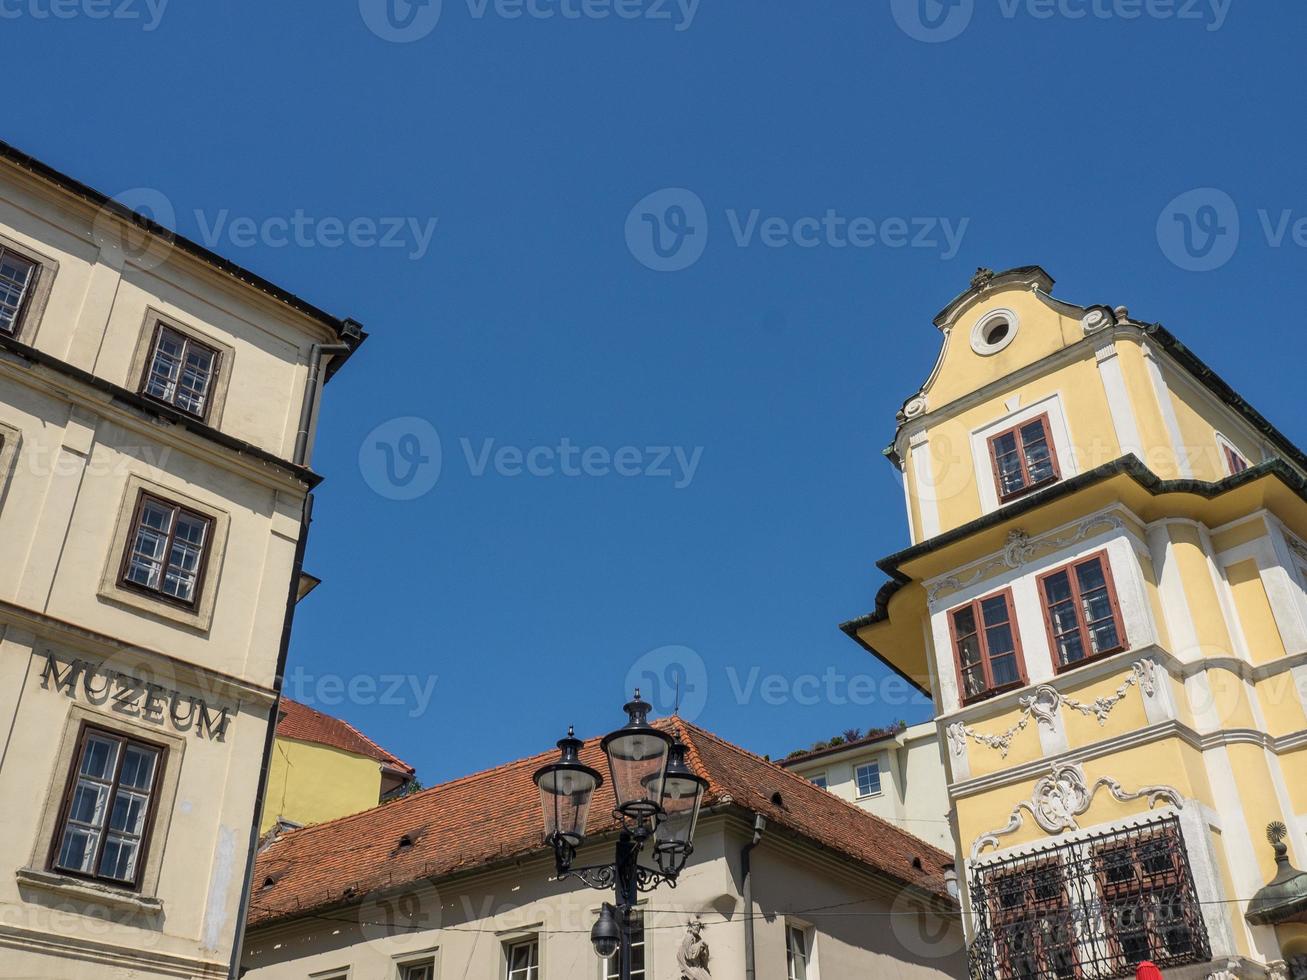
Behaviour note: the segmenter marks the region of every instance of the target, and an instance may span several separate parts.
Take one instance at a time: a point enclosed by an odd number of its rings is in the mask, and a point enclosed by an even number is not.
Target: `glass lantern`
[[[683,868],[693,850],[693,841],[703,797],[709,781],[692,771],[687,762],[687,746],[678,739],[671,746],[665,773],[662,797],[663,818],[655,831],[655,858],[659,866],[665,873],[676,874]]]
[[[588,812],[594,792],[602,783],[601,773],[579,762],[579,752],[584,743],[574,736],[573,730],[569,728],[568,736],[557,743],[561,755],[558,762],[544,766],[535,773],[534,780],[540,792],[546,838],[551,841],[564,841],[574,849],[584,841]]]
[[[671,736],[648,724],[647,717],[652,706],[641,699],[638,688],[633,700],[624,706],[629,718],[628,724],[605,737],[600,744],[607,756],[616,800],[616,810],[621,816],[637,822],[655,817],[661,812],[664,778],[669,750],[672,740]]]

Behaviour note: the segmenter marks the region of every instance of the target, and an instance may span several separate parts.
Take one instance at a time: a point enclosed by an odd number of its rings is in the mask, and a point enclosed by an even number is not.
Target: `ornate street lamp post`
[[[558,743],[560,759],[537,770],[534,779],[541,796],[546,841],[553,847],[558,878],[576,877],[595,889],[614,889],[614,903],[605,903],[590,936],[597,954],[605,959],[618,954],[620,980],[631,980],[632,914],[640,894],[664,883],[674,887],[693,850],[693,838],[707,781],[689,768],[685,744],[647,723],[651,705],[641,699],[637,688],[634,699],[624,706],[629,723],[602,739],[617,806],[613,812],[621,827],[612,864],[573,867],[577,851],[584,841],[586,822],[593,794],[603,781],[601,774],[580,762],[579,753],[583,743],[571,732]],[[652,840],[652,865],[640,861]]]

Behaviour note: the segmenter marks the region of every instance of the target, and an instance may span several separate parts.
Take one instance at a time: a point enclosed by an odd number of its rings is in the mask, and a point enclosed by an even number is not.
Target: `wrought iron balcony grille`
[[[1127,829],[1081,839],[971,869],[971,911],[976,930],[969,952],[973,980],[1106,980],[1133,975],[1138,962],[1149,960],[1163,968],[1208,961],[1212,956],[1178,819],[1174,815]]]

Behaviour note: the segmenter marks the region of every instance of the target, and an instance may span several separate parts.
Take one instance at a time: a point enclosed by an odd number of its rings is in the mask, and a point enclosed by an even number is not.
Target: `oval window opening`
[[[1010,332],[1010,325],[1006,319],[999,319],[987,327],[984,333],[983,339],[985,343],[990,346],[995,346],[999,344],[1007,338]]]

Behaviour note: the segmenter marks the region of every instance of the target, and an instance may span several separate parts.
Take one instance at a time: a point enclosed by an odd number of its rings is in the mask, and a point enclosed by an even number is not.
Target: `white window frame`
[[[541,947],[539,934],[532,934],[504,941],[503,947],[505,980],[540,980],[541,972]],[[513,971],[513,951],[524,946],[533,946],[535,950],[534,965],[529,963],[525,970]]]
[[[883,782],[884,772],[880,764],[880,758],[875,758],[854,766],[854,786],[856,798],[860,800],[874,798],[883,794],[884,790]],[[873,765],[876,769],[876,789],[865,794],[862,790],[860,776],[861,771]]]
[[[822,789],[829,790],[829,780],[828,771],[824,770],[809,777],[810,782]]]
[[[425,970],[426,972],[424,980],[436,980],[436,965],[433,955],[405,960],[407,961],[398,964],[398,980],[414,980],[412,971]]]
[[[1046,414],[1053,453],[1059,469],[1060,480],[1047,486],[1055,486],[1079,474],[1080,470],[1059,391],[1054,393],[991,421],[970,433],[974,473],[983,513],[988,514],[1008,505],[1000,502],[991,460],[989,438]]]
[[[797,920],[785,920],[786,975],[789,980],[818,980],[815,953],[815,929]],[[794,953],[793,942],[796,935],[803,943],[803,970],[801,975],[796,973],[794,966]]]

